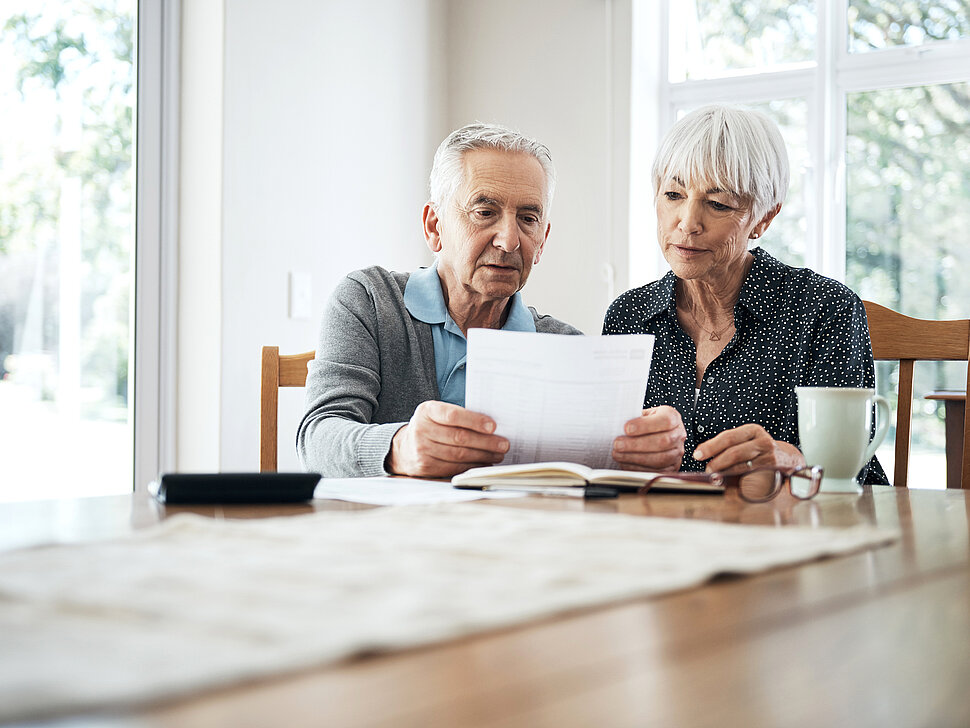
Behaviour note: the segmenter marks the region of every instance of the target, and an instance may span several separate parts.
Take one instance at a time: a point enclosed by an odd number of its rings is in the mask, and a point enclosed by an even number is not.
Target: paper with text
[[[314,491],[314,498],[331,499],[382,506],[421,505],[468,501],[482,499],[499,499],[526,495],[518,493],[471,491],[454,489],[449,482],[396,477],[377,477],[365,478],[323,478]]]
[[[611,455],[613,439],[622,434],[623,424],[641,414],[653,348],[654,335],[575,336],[505,331],[489,329],[470,329],[468,335],[465,407],[486,414],[497,422],[496,433],[510,439],[511,447],[502,463],[511,464],[547,461],[571,461],[597,468],[618,468]]]

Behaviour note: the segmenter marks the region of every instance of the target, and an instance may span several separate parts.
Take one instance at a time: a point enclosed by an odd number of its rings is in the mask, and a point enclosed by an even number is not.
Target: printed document
[[[495,492],[487,493],[457,490],[448,482],[396,477],[378,477],[365,478],[323,478],[315,488],[314,497],[320,499],[330,499],[375,505],[423,505],[454,502],[460,502],[484,498],[503,498],[524,496],[524,493]]]
[[[618,468],[611,455],[613,439],[622,434],[624,422],[641,415],[653,347],[653,335],[575,336],[471,328],[468,333],[465,408],[489,415],[497,424],[496,433],[510,440],[511,446],[502,464],[532,463],[546,461],[572,461],[596,468]]]

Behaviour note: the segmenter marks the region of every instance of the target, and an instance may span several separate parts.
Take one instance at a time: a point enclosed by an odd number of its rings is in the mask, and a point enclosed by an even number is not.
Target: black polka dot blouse
[[[695,447],[723,431],[750,423],[761,425],[775,439],[799,446],[795,386],[874,387],[873,357],[864,307],[859,297],[842,284],[807,269],[794,268],[781,263],[760,248],[755,248],[753,265],[743,285],[734,311],[736,334],[721,353],[707,368],[695,404],[696,352],[694,342],[680,326],[676,313],[674,272],[669,272],[660,280],[622,294],[612,303],[605,317],[603,335],[649,333],[656,336],[644,407],[673,405],[681,415],[687,432],[682,470],[703,470],[704,464],[692,458]],[[887,484],[889,480],[875,457],[861,472],[865,483]]]

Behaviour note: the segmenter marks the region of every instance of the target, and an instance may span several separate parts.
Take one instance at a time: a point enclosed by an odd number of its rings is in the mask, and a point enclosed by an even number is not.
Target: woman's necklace
[[[733,317],[729,323],[719,331],[706,329],[698,320],[691,309],[685,306],[684,309],[690,317],[702,332],[709,335],[709,341],[720,341],[722,333],[723,334],[733,327],[735,323]]]

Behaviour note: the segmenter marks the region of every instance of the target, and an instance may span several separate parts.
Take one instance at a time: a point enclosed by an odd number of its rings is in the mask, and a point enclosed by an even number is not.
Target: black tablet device
[[[261,472],[257,473],[208,473],[204,474],[172,473],[162,475],[155,488],[150,488],[150,492],[161,502],[168,504],[227,504],[238,503],[255,504],[304,502],[312,499],[315,487],[322,476],[315,473],[293,473]]]

